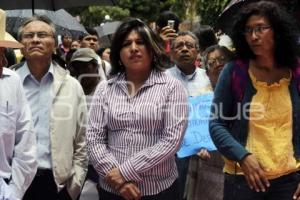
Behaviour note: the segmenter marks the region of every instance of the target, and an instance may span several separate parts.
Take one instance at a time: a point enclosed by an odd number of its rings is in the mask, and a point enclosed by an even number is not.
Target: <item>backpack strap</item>
[[[234,65],[232,71],[231,83],[231,87],[235,97],[235,101],[237,102],[241,102],[244,96],[244,95],[249,77],[248,74],[248,70],[249,66],[247,61],[239,59],[234,61]]]

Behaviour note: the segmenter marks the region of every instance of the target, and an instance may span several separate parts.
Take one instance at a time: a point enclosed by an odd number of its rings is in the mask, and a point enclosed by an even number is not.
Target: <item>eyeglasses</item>
[[[36,34],[37,38],[42,39],[49,37],[53,37],[53,34],[50,34],[46,32],[26,32],[28,33],[23,33],[22,36],[23,39],[33,39]]]
[[[192,43],[188,42],[177,42],[179,43],[175,43],[174,48],[174,49],[179,50],[183,48],[185,45],[187,49],[192,49],[196,47],[196,45]]]
[[[244,35],[248,36],[252,35],[253,31],[255,34],[256,35],[261,35],[265,31],[271,28],[271,26],[269,25],[261,25],[257,26],[253,27],[255,28],[246,27],[244,31]]]
[[[223,65],[226,64],[227,60],[224,56],[220,56],[222,57],[218,57],[211,59],[210,58],[207,62],[208,68],[212,68],[216,66],[217,66],[217,62],[219,65]]]

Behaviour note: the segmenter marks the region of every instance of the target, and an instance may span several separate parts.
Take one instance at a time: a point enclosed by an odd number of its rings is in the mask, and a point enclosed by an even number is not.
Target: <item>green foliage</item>
[[[158,0],[119,0],[118,2],[118,6],[123,8],[126,9],[130,10],[130,16],[133,17],[137,17],[142,19],[146,21],[150,21],[155,20],[159,13],[160,9],[160,1]]]
[[[120,21],[130,16],[130,12],[128,9],[124,9],[117,6],[91,6],[89,7],[84,7],[72,9],[68,9],[68,10],[73,16],[79,15],[81,19],[81,22],[84,26],[89,27],[93,27],[98,26],[103,22],[105,22],[105,15],[109,15],[111,20],[114,21]]]
[[[171,10],[177,14],[182,20],[189,19],[191,22],[197,15],[198,17],[199,15],[201,24],[207,24],[213,26],[214,26],[219,15],[229,2],[231,0],[174,0],[174,4],[172,5]]]
[[[105,21],[105,15],[109,15],[111,19],[111,20],[115,21],[117,20],[121,20],[125,18],[129,17],[130,13],[129,10],[120,8],[121,7],[113,6],[91,6],[83,12],[81,13],[82,19],[85,25],[91,27],[98,26],[103,22]]]
[[[81,15],[81,22],[86,26],[93,27],[98,25],[104,21],[105,15],[109,15],[112,20],[122,20],[128,17],[136,17],[140,18],[146,22],[155,21],[159,15],[163,10],[171,10],[177,14],[182,20],[188,19],[192,21],[199,15],[201,20],[201,24],[208,24],[214,26],[216,22],[218,16],[226,6],[230,0],[118,0],[116,6],[96,6],[84,7],[72,9],[67,9],[74,15]]]
[[[198,0],[200,5],[198,9],[198,12],[201,17],[201,24],[207,24],[213,26],[215,25],[219,15],[223,10],[229,2],[231,0],[208,0],[210,1],[204,0]]]
[[[198,12],[201,17],[201,24],[207,24],[213,26],[215,26],[216,23],[219,15],[224,9],[229,2],[231,0],[212,0],[208,1],[204,0],[199,0],[199,5]]]
[[[178,15],[179,18],[183,20],[186,19],[186,14],[185,10],[187,9],[187,4],[186,6],[185,0],[175,0],[173,6],[172,4],[171,10]]]

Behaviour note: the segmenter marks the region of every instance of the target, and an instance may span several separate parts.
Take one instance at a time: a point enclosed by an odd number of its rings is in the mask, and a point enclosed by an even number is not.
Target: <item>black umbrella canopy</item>
[[[75,37],[77,37],[84,32],[86,32],[85,28],[72,16],[69,13],[63,9],[61,9],[57,11],[53,11],[37,9],[36,11],[35,9],[36,14],[40,15],[44,15],[51,19],[52,21],[56,26],[57,33],[60,34],[70,33]],[[6,14],[7,18],[6,23],[6,31],[15,35],[17,33],[18,29],[26,19],[32,16],[32,13],[30,9],[25,9],[23,10],[6,10]]]
[[[241,8],[250,3],[259,1],[261,0],[231,0],[219,16],[217,22],[216,28],[219,29],[228,34],[230,34],[231,30],[236,18],[237,13],[239,12]],[[287,11],[294,15],[296,17],[297,12],[299,11],[299,6],[297,9],[297,4],[298,6],[300,5],[297,0],[288,0],[290,1],[282,0],[269,0],[277,3],[287,9]]]
[[[219,16],[217,22],[216,28],[219,29],[220,29],[227,34],[230,34],[232,27],[236,18],[236,16],[241,8],[247,4],[251,3],[252,2],[259,1],[257,0],[231,0]]]
[[[25,9],[32,9],[33,14],[35,9],[58,10],[62,8],[75,7],[81,6],[98,5],[115,5],[116,0],[1,0],[0,3],[0,8],[4,10]]]

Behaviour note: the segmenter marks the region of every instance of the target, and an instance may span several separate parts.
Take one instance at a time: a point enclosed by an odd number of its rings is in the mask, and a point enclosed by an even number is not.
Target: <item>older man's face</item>
[[[192,65],[190,66],[194,66],[194,63],[197,57],[198,51],[196,46],[196,42],[192,37],[188,35],[183,35],[185,36],[179,36],[174,40],[172,45],[173,47],[171,51],[171,57],[178,67]]]
[[[51,59],[52,53],[54,52],[55,48],[55,41],[53,32],[50,26],[44,22],[40,21],[33,21],[25,26],[23,29],[21,37],[21,42],[24,46],[25,47],[21,50],[27,60],[36,59]]]

